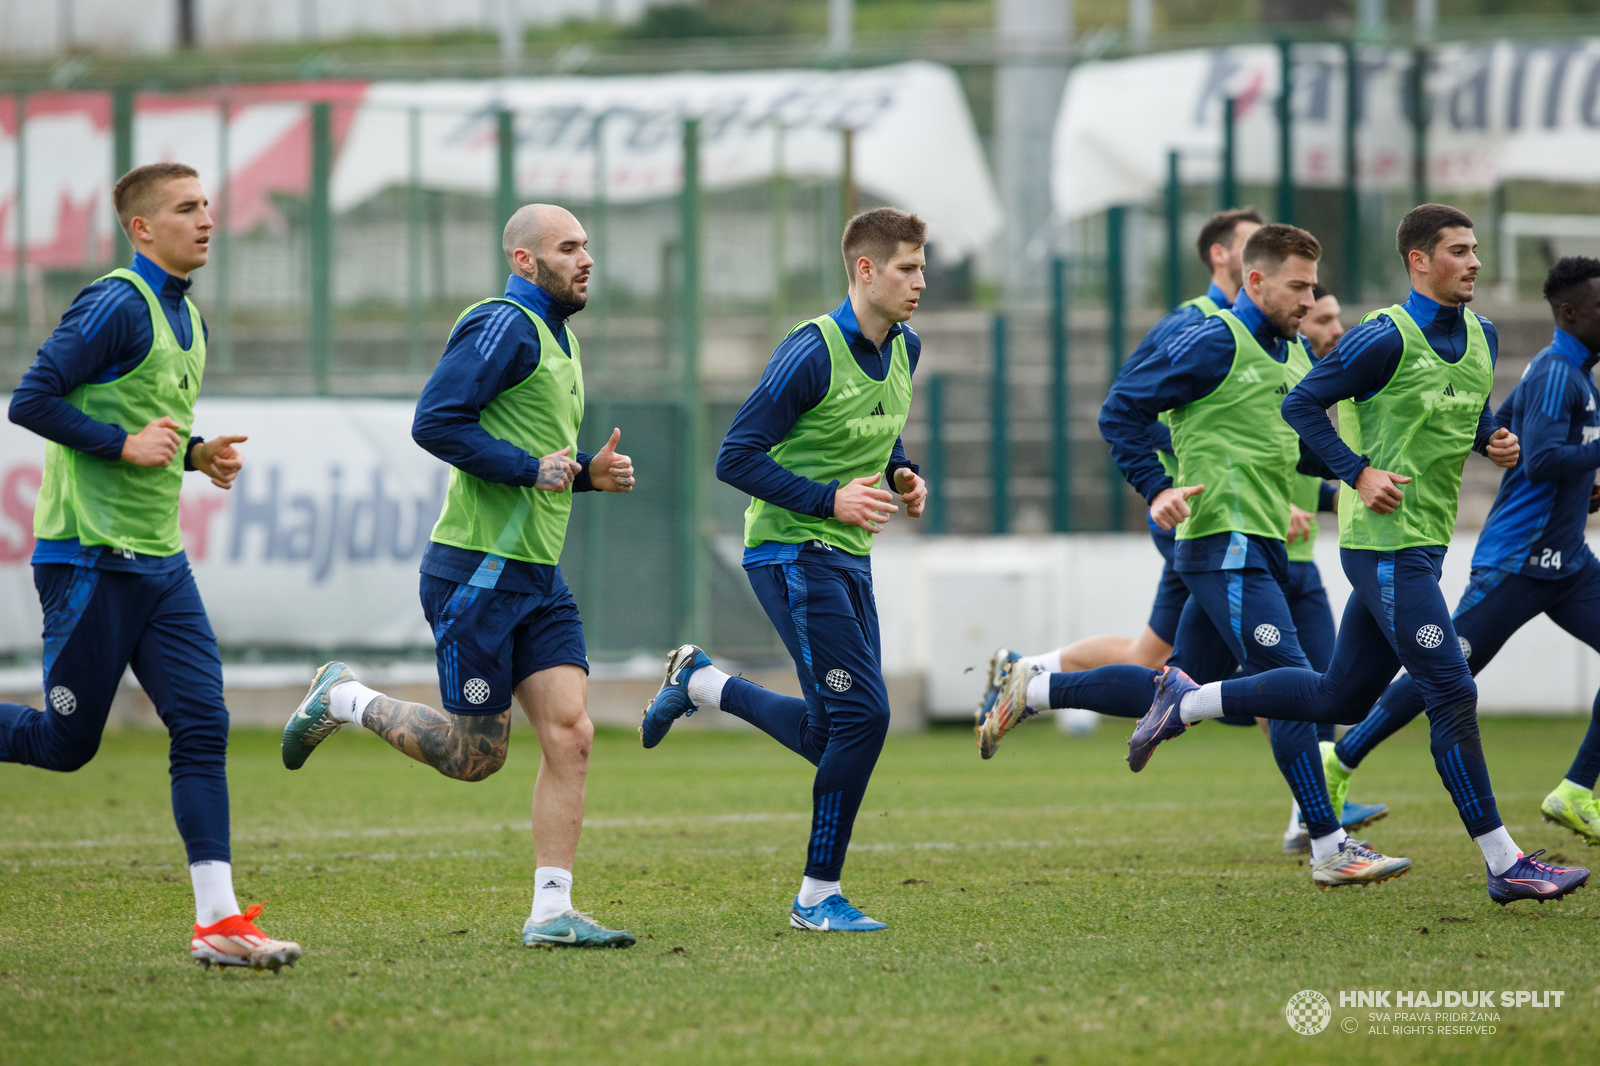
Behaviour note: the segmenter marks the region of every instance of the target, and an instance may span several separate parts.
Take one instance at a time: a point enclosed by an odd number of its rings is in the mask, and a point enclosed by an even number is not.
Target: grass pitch
[[[811,768],[760,735],[680,732],[649,753],[630,734],[602,732],[595,746],[576,893],[579,906],[640,935],[638,947],[617,953],[523,948],[519,941],[535,866],[525,815],[538,758],[531,731],[518,731],[506,769],[483,784],[450,783],[363,733],[336,736],[298,773],[282,770],[274,733],[235,732],[230,762],[236,875],[241,903],[266,899],[265,929],[303,943],[307,957],[281,976],[199,969],[186,958],[191,892],[167,801],[164,734],[112,732],[91,766],[71,776],[0,766],[0,1062],[635,1063],[1512,1062],[1590,1060],[1600,1037],[1600,884],[1552,906],[1490,904],[1482,866],[1430,764],[1425,728],[1407,729],[1367,761],[1352,791],[1394,811],[1366,833],[1378,848],[1416,860],[1410,876],[1374,888],[1316,892],[1304,864],[1277,851],[1288,798],[1258,731],[1210,725],[1160,750],[1145,774],[1127,773],[1123,727],[1076,739],[1030,724],[983,764],[964,730],[891,737],[864,806],[846,870],[846,893],[891,929],[860,936],[791,933],[785,917],[805,853]],[[1538,802],[1566,769],[1585,722],[1488,719],[1482,727],[1501,809],[1519,843],[1583,862],[1592,853],[1538,818]],[[1477,990],[1564,990],[1560,1008],[1500,1008],[1493,1035],[1395,1034],[1398,1021],[1339,1006],[1339,990]],[[1283,1008],[1303,988],[1333,1000],[1332,1025],[1314,1037],[1290,1030]]]

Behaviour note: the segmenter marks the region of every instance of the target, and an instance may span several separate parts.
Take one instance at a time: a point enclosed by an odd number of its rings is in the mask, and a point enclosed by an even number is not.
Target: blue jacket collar
[[[1209,298],[1222,309],[1229,309],[1232,303],[1220,287],[1213,280],[1208,287],[1206,295]]]
[[[1241,288],[1237,298],[1232,305],[1230,310],[1251,333],[1254,338],[1275,358],[1281,361],[1285,356],[1285,339],[1277,327],[1260,308],[1255,305],[1246,292]]]
[[[1558,327],[1555,331],[1549,349],[1574,366],[1586,373],[1590,371],[1600,357],[1600,353],[1592,352],[1574,336]]]
[[[539,286],[517,275],[512,275],[508,278],[504,295],[528,308],[540,317],[553,332],[558,333],[565,327],[568,319],[583,308],[564,303]]]
[[[130,268],[141,277],[158,296],[177,301],[186,295],[192,284],[192,279],[183,279],[170,274],[152,260],[140,253],[136,253]]]
[[[1452,327],[1460,323],[1463,317],[1464,305],[1456,306],[1446,306],[1420,293],[1413,288],[1403,306],[1419,327],[1425,329],[1436,322]]]
[[[850,300],[848,296],[831,314],[840,327],[848,346],[854,349],[859,345],[864,351],[880,354],[887,352],[893,340],[903,332],[903,324],[897,323],[891,326],[881,349],[862,334]]]

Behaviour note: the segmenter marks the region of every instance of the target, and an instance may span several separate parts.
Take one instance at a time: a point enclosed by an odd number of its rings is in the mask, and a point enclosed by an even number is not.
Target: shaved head
[[[594,264],[586,249],[587,235],[576,217],[562,206],[547,204],[529,204],[518,209],[508,221],[503,232],[502,245],[508,264],[514,273],[532,282],[566,304],[580,308],[586,304],[589,271]]]

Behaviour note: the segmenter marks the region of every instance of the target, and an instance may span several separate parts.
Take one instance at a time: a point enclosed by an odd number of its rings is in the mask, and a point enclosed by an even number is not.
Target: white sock
[[[1340,850],[1348,835],[1342,827],[1325,836],[1312,838],[1311,842],[1313,862],[1319,862],[1332,856]]]
[[[1520,851],[1503,825],[1474,839],[1481,849],[1490,873],[1496,876],[1503,874],[1514,865],[1521,856]]]
[[[329,692],[329,708],[331,717],[338,721],[359,726],[363,725],[363,713],[372,700],[381,695],[378,691],[369,688],[353,680],[334,685]]]
[[[530,918],[533,923],[542,925],[551,921],[572,908],[571,895],[573,876],[571,872],[557,867],[538,867],[535,872],[535,887]]]
[[[1336,760],[1341,768],[1346,774],[1355,772],[1356,767],[1345,764],[1342,759],[1337,759],[1336,755]]]
[[[1213,682],[1201,686],[1198,690],[1192,691],[1183,696],[1180,705],[1180,718],[1186,724],[1192,724],[1205,719],[1223,716],[1221,686],[1221,682]]]
[[[1288,826],[1286,830],[1286,834],[1291,836],[1296,835],[1301,831],[1301,811],[1297,800],[1291,800],[1291,809]]]
[[[224,918],[240,914],[233,886],[230,861],[202,860],[190,864],[191,879],[196,903],[196,924],[203,927],[212,925]]]
[[[688,692],[697,708],[720,709],[721,693],[731,677],[711,664],[695,670],[688,681]]]
[[[1028,707],[1037,711],[1042,711],[1049,708],[1049,696],[1051,673],[1041,672],[1032,677],[1027,684],[1025,700]]]
[[[1030,656],[1023,656],[1020,661],[1025,667],[1037,667],[1049,673],[1061,672],[1061,663],[1060,652],[1057,650]]]
[[[842,894],[840,881],[822,881],[804,875],[797,897],[801,907],[812,907],[829,897],[838,894]]]

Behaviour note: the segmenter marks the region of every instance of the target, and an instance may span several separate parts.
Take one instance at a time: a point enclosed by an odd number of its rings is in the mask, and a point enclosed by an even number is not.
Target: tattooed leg
[[[381,695],[371,701],[363,715],[364,726],[410,757],[431,766],[447,777],[464,781],[481,781],[499,770],[505,762],[510,725],[510,709],[495,715],[456,715],[421,704],[405,702]]]

